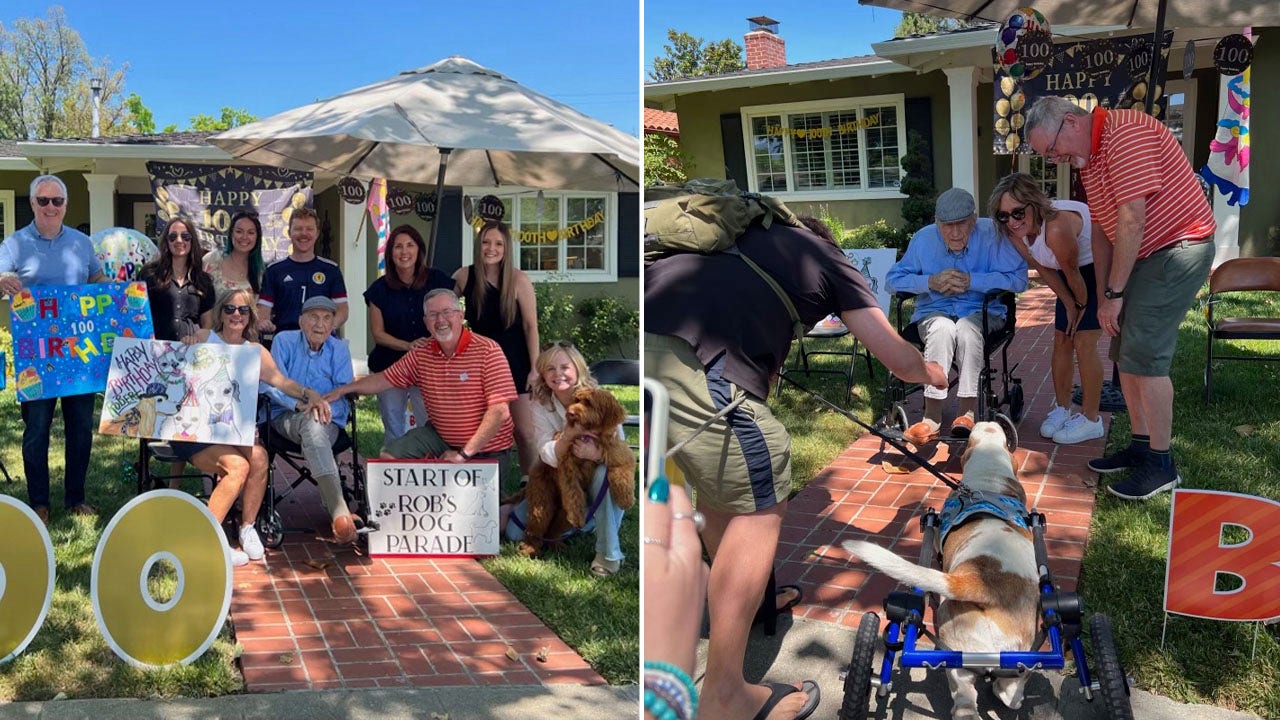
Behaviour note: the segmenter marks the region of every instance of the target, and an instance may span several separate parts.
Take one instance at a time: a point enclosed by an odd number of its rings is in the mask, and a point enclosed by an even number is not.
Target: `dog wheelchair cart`
[[[1016,294],[1006,290],[991,290],[984,295],[981,313],[982,328],[987,328],[990,305],[996,301],[1005,307],[1005,322],[999,327],[984,333],[983,344],[983,367],[980,373],[974,420],[996,422],[1004,431],[1011,451],[1018,446],[1017,426],[1025,412],[1024,393],[1019,379],[1013,376],[1018,364],[1009,365],[1008,348],[1013,338],[1016,324]],[[885,405],[880,419],[876,424],[877,430],[900,441],[910,424],[905,407],[907,399],[913,394],[922,390],[922,385],[905,382],[889,374],[884,393]],[[923,352],[924,344],[917,321],[904,325],[904,305],[916,295],[903,292],[894,295],[896,325],[901,336]],[[996,370],[992,367],[991,356],[997,351],[1001,353],[1000,390],[995,387]],[[965,440],[942,435],[938,439],[943,442]]]
[[[964,652],[945,648],[923,622],[926,594],[919,589],[891,592],[882,605],[888,621],[883,637],[879,637],[880,617],[872,611],[864,614],[859,624],[851,663],[844,681],[844,695],[839,717],[843,720],[859,720],[868,716],[868,703],[873,687],[878,698],[886,698],[891,689],[895,661],[905,668],[958,668],[987,671],[989,675],[1015,674],[1033,670],[1063,670],[1068,648],[1075,661],[1082,694],[1091,702],[1100,694],[1107,717],[1117,720],[1133,719],[1128,682],[1118,657],[1108,616],[1094,613],[1089,623],[1094,665],[1087,661],[1082,638],[1083,603],[1078,593],[1057,591],[1050,572],[1045,546],[1045,516],[1033,510],[1025,516],[1033,537],[1035,557],[1040,576],[1040,627],[1030,651]],[[918,564],[937,569],[940,562],[934,546],[939,528],[939,515],[931,508],[920,521],[924,537]],[[922,635],[934,642],[935,649],[921,649],[916,646]],[[885,651],[878,669],[873,663],[877,648]]]

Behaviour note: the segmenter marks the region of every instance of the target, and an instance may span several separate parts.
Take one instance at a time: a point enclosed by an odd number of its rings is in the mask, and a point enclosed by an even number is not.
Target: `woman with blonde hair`
[[[475,234],[472,265],[460,269],[453,274],[457,294],[465,300],[465,318],[472,331],[496,341],[506,355],[519,398],[510,406],[521,473],[526,478],[537,454],[533,439],[534,431],[528,388],[538,376],[534,366],[539,353],[536,300],[533,286],[527,275],[516,267],[516,259],[513,255],[510,230],[505,223],[489,221]]]
[[[602,577],[612,575],[618,571],[624,558],[619,538],[623,512],[614,502],[610,492],[601,492],[606,485],[606,471],[600,445],[579,426],[566,423],[566,408],[573,403],[575,393],[582,388],[593,389],[599,387],[579,351],[569,342],[559,341],[550,345],[537,356],[531,388],[534,440],[538,454],[537,461],[553,467],[558,466],[558,458],[571,453],[578,458],[599,462],[588,495],[589,508],[595,509],[583,531],[595,531],[596,553],[590,567],[592,573]],[[523,539],[527,505],[522,501],[511,509],[504,507],[504,512],[510,512],[509,522],[504,516],[503,524],[507,538],[515,542]],[[620,426],[619,435],[624,436]]]
[[[1093,262],[1093,242],[1105,242],[1100,226],[1092,222],[1087,204],[1076,201],[1049,199],[1030,175],[1015,172],[1000,180],[990,197],[988,210],[1000,235],[1006,238],[1056,295],[1054,344],[1051,365],[1055,402],[1040,429],[1041,435],[1059,444],[1073,444],[1101,437],[1105,434],[1099,411],[1103,374],[1096,347],[1102,331],[1097,318],[1098,280]],[[1074,371],[1077,365],[1079,370],[1082,393],[1081,412],[1071,414]]]

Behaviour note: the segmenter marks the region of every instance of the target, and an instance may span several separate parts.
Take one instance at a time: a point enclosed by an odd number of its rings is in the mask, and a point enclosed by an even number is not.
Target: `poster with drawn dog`
[[[256,345],[235,346],[211,343],[185,345],[180,342],[119,338],[114,343],[99,429],[102,434],[244,446],[253,445],[259,373],[260,351]]]

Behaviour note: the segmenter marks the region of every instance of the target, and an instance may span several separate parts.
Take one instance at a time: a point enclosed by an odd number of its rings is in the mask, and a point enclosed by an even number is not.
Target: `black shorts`
[[[1098,330],[1102,328],[1097,318],[1098,295],[1094,270],[1094,264],[1090,264],[1079,268],[1085,284],[1087,293],[1086,306],[1083,311],[1083,315],[1077,327],[1078,331]],[[1055,305],[1055,330],[1065,333],[1068,329],[1067,324],[1066,308],[1062,300],[1058,299]],[[1065,284],[1067,279],[1065,274],[1061,269],[1056,271]]]

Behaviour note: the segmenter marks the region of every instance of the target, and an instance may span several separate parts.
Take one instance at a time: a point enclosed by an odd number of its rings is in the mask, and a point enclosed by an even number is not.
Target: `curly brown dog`
[[[525,536],[519,548],[523,554],[531,556],[540,551],[545,538],[557,538],[570,528],[581,528],[586,524],[590,487],[598,462],[576,458],[571,449],[557,458],[558,468],[537,463],[530,474],[530,480],[524,491],[528,506]],[[576,392],[574,401],[566,410],[566,427],[575,427],[599,444],[606,469],[609,491],[615,504],[623,510],[630,508],[635,502],[634,476],[636,460],[629,447],[619,436],[618,427],[627,419],[625,410],[612,394],[602,389],[583,388]]]

